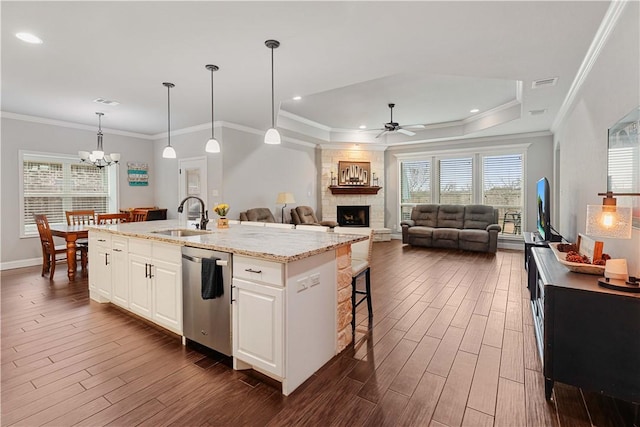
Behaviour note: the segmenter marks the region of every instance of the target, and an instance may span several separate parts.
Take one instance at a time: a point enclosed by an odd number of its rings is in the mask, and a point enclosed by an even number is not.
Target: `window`
[[[439,204],[462,204],[464,205],[473,203],[472,184],[472,180],[473,168],[472,170],[473,158],[465,158],[443,159],[439,161],[439,179],[440,185]]]
[[[401,173],[401,220],[410,219],[411,209],[417,204],[431,203],[431,165],[430,161],[407,161],[401,163],[400,167]]]
[[[444,153],[423,154],[419,159],[415,154],[399,160],[400,180],[400,221],[410,219],[411,210],[415,205],[432,203],[447,204],[484,204],[494,206],[498,211],[498,222],[503,228],[503,236],[521,235],[524,209],[524,155],[526,144],[514,149],[512,145],[508,150],[499,147],[485,148],[481,150],[459,150],[456,155]]]
[[[523,180],[522,153],[512,155],[490,156],[483,156],[482,188],[483,194],[483,204],[491,205],[498,209],[500,224],[503,228],[503,233],[521,234],[521,224],[523,208],[523,197],[522,184]]]
[[[20,181],[22,185],[21,198],[21,227],[22,235],[26,236],[38,234],[33,219],[33,213],[45,213],[51,224],[62,224],[66,223],[65,211],[70,210],[93,209],[98,213],[115,211],[117,204],[116,198],[115,169],[109,167],[100,169],[90,165],[79,163],[78,159],[59,155],[37,153],[19,152],[22,166]]]

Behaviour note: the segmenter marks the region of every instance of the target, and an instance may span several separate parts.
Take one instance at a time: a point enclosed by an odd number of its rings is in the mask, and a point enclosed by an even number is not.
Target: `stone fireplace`
[[[390,229],[385,228],[385,185],[384,181],[385,173],[384,150],[371,147],[371,150],[325,148],[321,148],[321,169],[320,186],[322,213],[322,220],[331,220],[340,223],[338,216],[338,206],[360,206],[369,207],[369,225],[374,231],[374,241],[390,240]],[[339,162],[369,162],[371,176],[375,174],[377,186],[382,187],[377,191],[371,192],[354,190],[348,194],[333,194],[329,187],[338,183],[332,183],[331,178],[338,176]],[[368,182],[373,183],[373,179]]]
[[[349,227],[369,227],[370,223],[369,216],[370,206],[364,206],[358,205],[354,206],[344,205],[338,205],[336,209],[337,222],[338,222],[340,226]]]

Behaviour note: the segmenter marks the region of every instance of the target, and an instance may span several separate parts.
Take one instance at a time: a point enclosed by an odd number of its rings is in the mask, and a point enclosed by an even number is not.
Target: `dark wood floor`
[[[68,285],[64,268],[59,268],[52,283],[40,276],[40,267],[2,272],[1,424],[32,426],[164,425],[187,426],[249,425],[440,426],[612,426],[629,425],[630,414],[613,400],[557,383],[551,403],[544,399],[543,380],[535,343],[521,252],[500,251],[497,255],[406,247],[395,241],[374,244],[372,275],[374,318],[372,331],[367,332],[366,303],[359,309],[356,343],[332,360],[290,396],[282,396],[270,380],[230,369],[228,359],[204,354],[109,305],[101,305],[89,300],[86,278]]]

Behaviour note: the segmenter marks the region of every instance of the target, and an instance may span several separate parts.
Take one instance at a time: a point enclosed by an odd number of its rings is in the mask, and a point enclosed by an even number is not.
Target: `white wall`
[[[207,184],[208,194],[205,200],[206,207],[209,211],[209,217],[213,219],[211,208],[221,200],[211,196],[213,190],[217,190],[222,197],[222,162],[228,146],[224,139],[222,128],[216,127],[215,134],[221,145],[221,153],[209,154],[205,152],[205,146],[211,134],[211,129],[178,135],[172,135],[171,144],[176,151],[177,159],[162,159],[162,152],[167,144],[167,138],[154,141],[154,161],[157,166],[157,172],[156,177],[158,184],[155,188],[155,197],[156,205],[167,209],[168,218],[178,218],[177,208],[180,202],[179,197],[179,182],[178,165],[180,159],[207,156],[207,173],[208,177]]]
[[[560,231],[573,241],[579,233],[585,233],[586,208],[587,204],[601,204],[602,198],[596,194],[607,190],[607,130],[620,119],[640,105],[640,14],[638,2],[629,2],[626,7],[577,95],[571,108],[555,132],[555,142],[560,148],[559,166],[560,184]],[[604,251],[616,258],[626,258],[629,266],[629,273],[640,277],[640,229],[634,229],[631,240],[604,239]]]
[[[553,189],[553,144],[552,136],[532,134],[534,135],[515,135],[492,138],[482,138],[450,141],[443,143],[393,147],[389,148],[385,153],[385,170],[387,187],[386,192],[386,227],[395,232],[400,231],[399,222],[399,175],[397,155],[437,151],[441,153],[451,150],[477,149],[488,146],[495,147],[506,147],[515,145],[528,144],[528,148],[526,149],[524,171],[525,175],[525,222],[523,226],[523,231],[534,231],[536,226],[536,182],[542,177],[547,177]]]
[[[277,221],[280,221],[282,205],[275,205],[278,192],[292,192],[297,203],[285,207],[285,223],[290,221],[290,208],[299,205],[305,205],[317,208],[317,191],[318,173],[316,165],[316,147],[284,142],[280,145],[267,145],[263,143],[263,134],[242,131],[225,127],[222,132],[223,142],[223,163],[224,181],[221,194],[222,201],[230,205],[229,218],[238,219],[240,212],[250,208],[263,207],[270,208]]]
[[[41,251],[38,237],[19,239],[19,189],[18,185],[19,175],[19,150],[30,150],[42,152],[66,154],[77,156],[77,151],[95,149],[97,141],[97,130],[91,131],[13,119],[2,117],[1,122],[1,204],[0,208],[1,216],[1,251],[0,262],[4,265],[9,262],[34,258],[41,259]],[[148,162],[150,176],[154,175],[153,145],[150,140],[111,134],[104,132],[104,148],[107,153],[114,152],[121,152],[121,160],[118,166],[119,207],[154,205],[153,189],[155,180],[151,179],[148,187],[128,187],[126,164],[129,161]]]

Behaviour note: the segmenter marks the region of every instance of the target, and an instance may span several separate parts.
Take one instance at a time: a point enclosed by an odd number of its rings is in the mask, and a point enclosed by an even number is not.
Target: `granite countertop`
[[[215,221],[210,222],[207,229],[209,233],[201,235],[184,237],[176,237],[153,233],[162,230],[193,228],[178,220],[162,220],[98,226],[89,226],[90,230],[99,230],[121,235],[172,243],[180,245],[207,249],[260,258],[285,263],[294,261],[341,247],[356,242],[366,240],[368,236],[358,235],[340,235],[330,232],[323,232],[265,227],[244,226],[239,224],[230,224],[228,229],[221,229],[215,228]]]

